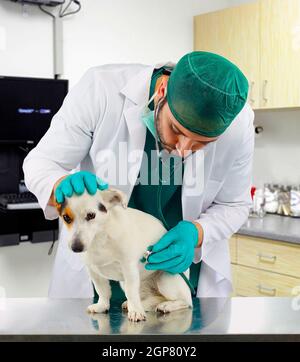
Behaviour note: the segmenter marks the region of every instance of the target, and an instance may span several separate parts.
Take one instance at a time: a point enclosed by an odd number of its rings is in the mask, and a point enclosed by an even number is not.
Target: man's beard
[[[174,155],[179,156],[182,158],[187,158],[197,151],[190,150],[186,151],[185,150],[183,156],[179,154],[179,152],[176,147],[176,146],[166,143],[165,139],[164,139],[162,131],[161,126],[160,114],[163,107],[167,102],[166,98],[165,97],[158,101],[157,108],[158,106],[156,117],[154,117],[155,127],[159,144],[159,146],[165,150],[167,152]]]
[[[160,114],[163,107],[167,102],[166,98],[165,97],[158,101],[157,107],[158,107],[157,113],[157,117],[155,117],[155,126],[158,138],[159,138],[159,142],[162,148],[169,152],[177,150],[175,149],[177,148],[173,146],[175,145],[170,145],[167,143],[166,143],[164,138],[163,135],[161,127]]]

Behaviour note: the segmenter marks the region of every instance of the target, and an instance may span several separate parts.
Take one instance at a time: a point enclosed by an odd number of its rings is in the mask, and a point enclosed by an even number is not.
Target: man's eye
[[[180,131],[172,124],[171,126],[172,130],[175,134],[180,134]]]
[[[72,219],[66,214],[64,215],[63,216],[64,221],[68,224],[71,224],[72,220]]]
[[[86,217],[86,221],[87,221],[91,220],[95,218],[96,214],[91,212],[92,213],[88,213]]]

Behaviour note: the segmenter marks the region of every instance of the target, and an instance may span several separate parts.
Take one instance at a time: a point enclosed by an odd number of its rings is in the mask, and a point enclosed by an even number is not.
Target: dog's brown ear
[[[65,199],[63,203],[57,203],[55,200],[55,206],[57,210],[59,215],[61,216],[64,208],[65,208],[66,204],[66,200]]]
[[[55,201],[55,206],[59,215],[61,216],[62,210],[62,204],[58,203]]]
[[[109,208],[118,205],[122,206],[124,209],[127,208],[127,197],[125,193],[119,190],[111,188],[108,189],[104,191],[101,191],[101,196],[104,202],[108,207]]]

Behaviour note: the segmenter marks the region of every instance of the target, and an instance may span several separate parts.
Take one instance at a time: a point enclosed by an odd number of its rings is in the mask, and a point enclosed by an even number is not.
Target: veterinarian
[[[130,206],[152,214],[161,220],[169,231],[155,245],[145,267],[149,269],[162,269],[172,273],[179,273],[192,266],[191,280],[197,288],[197,297],[226,297],[232,292],[231,272],[228,240],[246,221],[251,200],[250,194],[254,137],[253,124],[254,114],[247,102],[248,82],[240,70],[227,59],[209,52],[192,52],[182,57],[177,64],[161,64],[156,67],[138,64],[108,65],[91,68],[68,94],[60,110],[53,118],[50,128],[38,144],[27,156],[23,166],[26,184],[29,190],[35,194],[47,219],[54,219],[58,217],[54,202],[63,202],[64,197],[82,193],[85,189],[93,195],[97,189],[105,189],[108,185],[119,188],[128,195]],[[124,185],[118,184],[112,175],[104,175],[102,167],[104,157],[111,157],[108,164],[114,165],[112,154],[117,156],[117,161],[122,172],[131,168],[128,155],[135,150],[143,151],[147,156],[159,146],[159,156],[163,150],[174,153],[184,164],[184,185],[164,184],[162,178],[157,185],[135,184],[144,161],[140,159],[135,168],[131,170],[131,181]],[[94,296],[92,285],[79,255],[68,249],[66,242],[66,231],[64,226],[60,231],[60,238],[49,291],[49,297],[85,298]],[[194,158],[201,154],[203,158],[201,173],[204,182],[197,192],[191,193],[187,185],[192,184]],[[119,152],[121,144],[127,144],[127,152]],[[173,175],[176,171],[175,163],[171,165]],[[115,293],[120,293],[114,284]],[[80,170],[74,171],[79,164]]]

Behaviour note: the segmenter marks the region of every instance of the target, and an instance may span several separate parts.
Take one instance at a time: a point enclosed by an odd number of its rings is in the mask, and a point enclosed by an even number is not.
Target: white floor
[[[25,297],[47,297],[50,278],[58,242],[55,243],[55,247],[51,255],[48,255],[48,251],[52,243],[53,242],[46,242],[34,244],[27,242],[23,242],[15,246],[0,247],[0,297],[3,296],[14,298]]]

